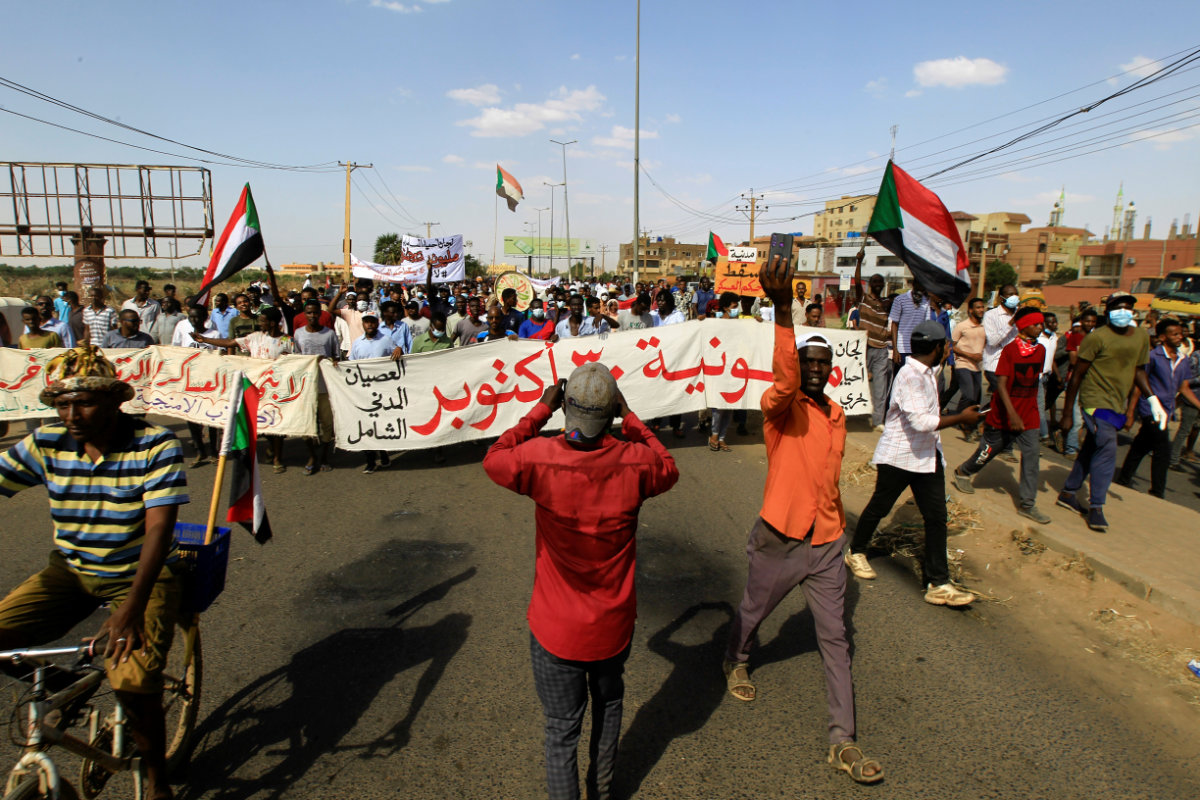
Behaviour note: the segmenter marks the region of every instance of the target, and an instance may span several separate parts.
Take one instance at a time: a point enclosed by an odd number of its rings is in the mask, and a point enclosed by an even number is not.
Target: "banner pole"
[[[498,206],[499,194],[494,199],[494,227],[493,238],[492,269],[489,271],[494,271],[496,262],[497,252],[498,228]]]
[[[207,521],[204,542],[205,546],[210,544],[213,538],[221,491],[226,463],[226,456],[223,452],[219,457]]]
[[[237,416],[242,402],[242,384],[245,372],[239,371],[232,375],[233,382],[229,390],[228,403],[214,484],[206,526],[204,544],[208,545],[212,541],[217,515],[227,456],[234,441]]]

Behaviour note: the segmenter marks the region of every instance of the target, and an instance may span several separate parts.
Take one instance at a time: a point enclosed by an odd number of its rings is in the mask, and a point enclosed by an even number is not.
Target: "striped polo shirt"
[[[916,326],[923,321],[935,319],[935,315],[930,306],[928,297],[923,297],[919,304],[915,302],[913,294],[911,290],[894,299],[888,318],[889,322],[897,322],[897,335],[896,350],[903,355],[911,354],[911,335]]]
[[[136,572],[145,536],[145,508],[189,502],[181,446],[173,432],[120,412],[109,449],[98,462],[93,462],[61,423],[42,426],[0,456],[0,495],[7,497],[32,486],[44,484],[48,492],[56,546],[73,570],[85,575],[131,579]],[[166,562],[177,559],[176,545],[172,540]]]

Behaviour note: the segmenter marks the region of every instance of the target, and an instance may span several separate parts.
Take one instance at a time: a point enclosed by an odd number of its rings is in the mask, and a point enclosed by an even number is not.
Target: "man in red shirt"
[[[845,518],[838,486],[846,435],[845,417],[842,407],[823,393],[832,370],[832,348],[824,335],[804,333],[798,340],[792,324],[791,268],[788,260],[777,257],[759,272],[763,291],[776,305],[773,360],[773,385],[761,396],[768,467],[762,510],[750,533],[747,548],[749,567],[745,593],[732,623],[724,667],[729,691],[739,700],[753,701],[756,693],[747,669],[751,643],[760,624],[795,586],[800,585],[813,618],[825,672],[830,716],[828,762],[863,784],[882,780],[882,765],[866,756],[855,742],[855,714],[849,645],[844,622],[846,566],[843,560]]]
[[[527,617],[531,632],[531,652],[535,684],[544,711],[547,782],[551,800],[578,799],[577,746],[589,692],[594,705],[590,763],[587,778],[589,797],[609,799],[623,708],[623,670],[630,648],[636,613],[635,572],[635,536],[640,508],[645,499],[668,491],[680,475],[671,455],[652,432],[628,408],[610,371],[592,362],[576,369],[568,380],[548,388],[537,405],[517,425],[503,434],[484,457],[483,466],[493,482],[535,500],[536,544],[535,580]],[[565,410],[565,428],[562,436],[538,437],[538,433],[560,406]],[[607,435],[614,416],[622,416],[625,442]]]
[[[953,480],[955,487],[963,493],[974,493],[972,478],[998,454],[1016,443],[1021,451],[1021,473],[1019,485],[1020,506],[1017,514],[1040,524],[1049,524],[1051,518],[1035,506],[1040,464],[1038,385],[1045,361],[1045,347],[1038,341],[1044,326],[1043,312],[1026,306],[1013,314],[1013,324],[1018,330],[1018,337],[1002,349],[996,369],[996,391],[985,419],[983,432],[977,451],[954,471]]]

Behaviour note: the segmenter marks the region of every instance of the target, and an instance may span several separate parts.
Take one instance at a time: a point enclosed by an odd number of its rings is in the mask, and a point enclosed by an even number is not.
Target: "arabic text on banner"
[[[360,260],[351,253],[352,272],[355,277],[388,283],[425,284],[429,266],[433,264],[432,281],[436,283],[461,281],[466,279],[462,235],[430,238],[421,238],[404,235],[401,240],[401,259],[398,265],[384,265]]]
[[[448,351],[410,356],[397,363],[386,359],[321,364],[334,414],[337,447],[349,450],[408,450],[497,436],[517,422],[539,400],[546,387],[568,376],[578,366],[595,360],[611,368],[630,407],[644,420],[709,407],[758,409],[761,396],[772,381],[773,325],[748,321],[708,320],[657,328],[621,331],[602,336],[567,339],[554,344],[529,340],[499,340]],[[834,369],[826,392],[853,416],[871,411],[865,359],[865,333],[820,329],[834,346]],[[548,427],[561,426],[561,414]]]
[[[118,377],[134,386],[135,396],[121,407],[131,414],[156,414],[219,427],[226,415],[229,384],[240,369],[262,392],[258,422],[259,433],[293,436],[316,436],[317,357],[290,355],[271,361],[222,355],[210,350],[157,346],[141,349],[109,349],[103,353],[116,366]],[[62,349],[21,351],[0,347],[0,421],[52,417],[55,411],[41,403],[37,396],[46,385],[45,367]]]

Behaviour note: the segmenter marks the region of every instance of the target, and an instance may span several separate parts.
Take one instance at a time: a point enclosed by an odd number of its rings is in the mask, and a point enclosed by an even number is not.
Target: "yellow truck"
[[[1200,319],[1200,267],[1191,267],[1171,271],[1162,280],[1150,305],[1151,309],[1158,311],[1160,316],[1170,316],[1182,319]]]

